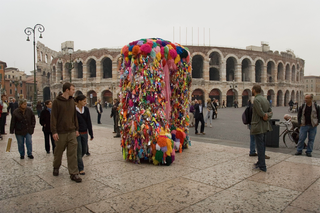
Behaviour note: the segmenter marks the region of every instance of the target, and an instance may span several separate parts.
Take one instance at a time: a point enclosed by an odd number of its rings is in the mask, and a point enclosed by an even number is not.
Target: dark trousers
[[[258,159],[257,165],[261,170],[266,171],[265,156],[266,139],[265,135],[267,135],[264,133],[262,134],[253,135],[255,136],[255,140],[257,149]]]
[[[45,144],[45,149],[48,154],[50,151],[50,144],[49,139],[50,141],[49,137],[51,136],[51,140],[52,150],[54,154],[55,143],[54,138],[53,140],[52,133],[50,132],[44,132]]]
[[[197,135],[198,131],[198,125],[200,121],[201,123],[201,133],[205,132],[204,131],[204,129],[205,121],[204,123],[203,113],[198,114],[200,115],[195,119],[195,132]]]
[[[98,124],[101,124],[101,113],[98,113]]]
[[[117,132],[117,120],[116,115],[113,116],[114,124],[114,132]]]
[[[1,116],[0,123],[1,121],[0,125],[1,129],[0,130],[1,130],[1,134],[4,134],[5,133],[5,129],[6,119],[7,113],[1,113]]]

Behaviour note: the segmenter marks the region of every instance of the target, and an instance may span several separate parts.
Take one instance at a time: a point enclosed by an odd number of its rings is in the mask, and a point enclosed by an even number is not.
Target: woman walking
[[[208,98],[207,103],[207,109],[208,109],[207,113],[205,117],[205,123],[207,126],[207,121],[209,117],[210,120],[210,127],[212,127],[212,123],[213,109],[214,107],[210,98],[209,100]]]
[[[8,113],[8,105],[6,101],[7,101],[7,96],[5,95],[1,95],[1,99],[2,109],[0,123],[1,121],[0,125],[1,135],[5,135],[8,133],[5,133],[6,118]]]
[[[53,139],[51,130],[50,125],[51,110],[52,106],[52,102],[50,100],[46,100],[48,101],[45,101],[45,106],[40,115],[40,123],[43,127],[42,130],[44,134],[45,142],[45,149],[48,154],[50,153],[50,147],[49,136],[51,136],[52,153],[53,152],[54,154],[55,143],[54,139]]]
[[[78,144],[77,155],[78,163],[78,167],[80,175],[85,175],[84,168],[83,159],[82,161],[83,156],[87,153],[88,145],[88,131],[90,136],[90,140],[93,140],[94,136],[93,138],[92,124],[89,110],[86,106],[87,103],[86,98],[87,97],[82,94],[81,94],[75,98],[77,115],[79,127],[79,135],[77,138]]]
[[[16,139],[17,137],[18,148],[20,155],[20,159],[24,159],[25,154],[25,150],[24,143],[26,144],[28,158],[33,159],[35,158],[32,154],[32,134],[34,133],[35,123],[36,125],[35,117],[31,109],[27,107],[27,102],[25,99],[21,99],[20,101],[19,99],[19,106],[13,113],[11,119],[10,129],[10,133],[13,134],[15,133]]]

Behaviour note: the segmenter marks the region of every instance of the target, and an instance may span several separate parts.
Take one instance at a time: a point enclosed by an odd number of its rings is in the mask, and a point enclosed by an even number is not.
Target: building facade
[[[287,106],[290,100],[301,103],[303,99],[304,87],[304,60],[296,57],[292,50],[288,50],[285,52],[271,51],[268,44],[262,42],[262,46],[248,46],[247,49],[239,49],[222,47],[202,46],[187,46],[190,52],[192,63],[192,76],[193,80],[191,90],[191,95],[190,99],[200,99],[205,100],[209,98],[217,98],[221,104],[224,99],[228,107],[232,106],[235,100],[239,102],[239,106],[245,106],[252,95],[251,90],[252,86],[257,83],[261,85],[265,97],[272,101],[272,106]],[[108,48],[96,49],[85,51],[78,50],[70,54],[66,51],[68,45],[63,43],[61,52],[54,52],[39,42],[37,48],[38,56],[46,52],[51,52],[52,59],[46,62],[40,59],[37,64],[37,82],[39,93],[46,94],[53,100],[62,89],[62,84],[71,78],[72,82],[76,87],[77,93],[83,93],[88,97],[88,102],[91,106],[99,97],[104,103],[109,102],[116,97],[120,90],[119,86],[119,76],[117,62],[120,55],[120,49],[112,49]],[[70,48],[73,48],[73,43],[69,42]],[[69,65],[71,60],[72,66]]]
[[[5,82],[4,78],[5,74],[3,73],[5,73],[5,69],[7,66],[6,62],[0,61],[0,95],[2,95],[4,91],[4,82]]]
[[[314,96],[314,100],[320,101],[320,76],[305,76],[304,79],[305,88],[304,90],[306,94],[313,94]]]
[[[25,72],[19,70],[18,68],[9,67],[5,69],[5,78],[4,89],[8,99],[17,98],[15,99],[22,98],[27,98],[26,95],[26,76]]]

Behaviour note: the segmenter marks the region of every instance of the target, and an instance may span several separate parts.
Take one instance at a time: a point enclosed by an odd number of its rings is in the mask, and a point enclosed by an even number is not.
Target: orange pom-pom
[[[133,56],[137,56],[140,52],[140,48],[139,45],[135,45],[132,50],[132,54]]]

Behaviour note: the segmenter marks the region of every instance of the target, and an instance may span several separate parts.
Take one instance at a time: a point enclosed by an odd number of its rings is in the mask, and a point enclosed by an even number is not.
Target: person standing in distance
[[[266,172],[267,170],[265,162],[265,156],[266,136],[266,132],[272,131],[272,128],[269,122],[269,121],[273,114],[268,100],[260,94],[261,92],[261,86],[259,85],[254,85],[252,88],[252,93],[255,97],[253,105],[252,113],[251,128],[251,134],[254,135],[257,148],[258,156],[258,162],[254,165],[254,169],[258,169],[262,171]]]
[[[301,155],[304,147],[304,143],[307,136],[308,134],[308,143],[307,147],[306,154],[308,157],[312,157],[313,146],[317,131],[317,128],[319,124],[320,120],[320,111],[319,106],[315,103],[313,103],[313,96],[312,94],[310,95],[305,95],[305,104],[304,104],[299,108],[298,113],[298,123],[300,127],[299,139],[297,147],[297,151],[294,155]]]
[[[76,137],[79,136],[77,115],[74,100],[72,96],[75,92],[75,88],[73,84],[67,82],[63,84],[63,93],[54,100],[52,104],[51,117],[51,129],[56,145],[54,152],[53,169],[53,175],[58,177],[59,173],[59,169],[61,165],[62,157],[64,151],[67,147],[67,156],[68,168],[71,180],[77,182],[81,182],[82,180],[79,176],[78,164],[77,159],[77,153],[78,143]]]
[[[96,108],[98,115],[98,124],[102,124],[101,121],[101,115],[103,111],[102,108],[101,101],[99,98],[97,102]]]
[[[10,103],[9,102],[8,113],[10,109],[11,116],[13,114],[14,110],[18,108],[18,104],[16,100],[15,99],[14,97]]]

